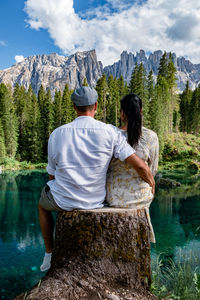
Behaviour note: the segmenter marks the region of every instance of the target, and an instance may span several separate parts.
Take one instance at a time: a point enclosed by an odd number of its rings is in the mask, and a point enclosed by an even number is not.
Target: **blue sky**
[[[49,35],[48,30],[41,29],[38,31],[31,29],[26,22],[27,14],[24,10],[25,2],[27,1],[21,0],[1,0],[0,25],[0,70],[7,68],[16,63],[15,56],[22,56],[26,57],[37,54],[47,54],[55,52],[59,54],[63,55],[63,51],[58,47],[54,44],[54,42]],[[74,0],[74,7],[77,13],[85,11],[92,7],[95,7],[99,5],[104,5],[106,1],[100,0],[95,1],[91,0],[88,1],[84,0]]]
[[[77,51],[83,51],[95,48],[97,53],[98,59],[102,61],[104,65],[111,64],[120,58],[120,53],[124,50],[135,52],[143,49],[147,52],[152,52],[158,49],[175,52],[180,56],[184,56],[195,62],[200,63],[200,4],[195,0],[186,1],[163,0],[79,0],[1,0],[0,27],[0,70],[9,67],[17,61],[31,55],[40,54],[46,54],[55,52],[61,55],[69,55]]]

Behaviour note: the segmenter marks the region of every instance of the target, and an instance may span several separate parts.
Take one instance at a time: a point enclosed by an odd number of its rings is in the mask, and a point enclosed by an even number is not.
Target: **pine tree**
[[[25,118],[24,123],[24,127],[22,135],[21,155],[21,159],[33,162],[37,162],[41,161],[43,149],[43,142],[41,132],[40,116],[39,107],[36,95],[34,93],[31,86],[30,86],[26,94],[26,104],[24,114]]]
[[[168,134],[167,127],[166,103],[166,99],[168,99],[169,95],[168,85],[166,80],[164,77],[160,76],[156,84],[152,101],[151,102],[151,108],[150,112],[151,112],[150,116],[151,124],[151,128],[157,133],[159,140],[160,148],[161,153],[164,147],[164,142]]]
[[[154,84],[153,77],[153,73],[152,69],[149,73],[148,78],[147,89],[148,87],[148,99],[149,103],[150,103],[154,95]]]
[[[24,87],[17,84],[16,84],[13,95],[15,105],[16,115],[18,120],[19,130],[18,142],[17,155],[17,159],[20,160],[21,158],[21,154],[19,154],[23,152],[23,146],[24,142],[23,137],[24,130],[25,116],[26,98],[26,92]]]
[[[38,95],[37,99],[38,97],[38,102],[40,111],[41,113],[44,109],[44,105],[45,101],[46,93],[43,87],[43,85],[41,85],[39,91],[38,90]]]
[[[166,77],[169,89],[169,96],[168,115],[168,132],[171,133],[173,132],[173,128],[178,128],[179,122],[178,123],[179,117],[179,112],[178,97],[176,91],[177,84],[176,83],[177,78],[176,77],[176,69],[173,62],[172,55],[170,52],[167,67],[167,73]]]
[[[54,127],[53,122],[53,110],[51,94],[50,90],[48,89],[46,94],[45,97],[44,106],[42,111],[40,111],[41,119],[43,126],[44,132],[43,130],[44,135],[43,154],[43,159],[46,160],[47,158],[47,151],[48,141],[49,137],[52,132]]]
[[[147,82],[146,73],[143,64],[141,63],[138,70],[137,79],[137,86],[136,93],[140,98],[142,100],[143,106],[142,113],[143,111],[143,122],[144,126],[149,126],[149,104],[148,97]]]
[[[45,161],[47,160],[47,150],[48,140],[50,135],[53,130],[54,126],[53,117],[53,106],[52,104],[51,93],[49,89],[48,90],[46,94],[43,87],[42,84],[38,93],[38,101],[40,113],[40,123],[41,141],[43,146],[42,147],[42,160]]]
[[[118,87],[118,83],[117,79],[110,75],[108,79],[108,88],[107,107],[107,115],[106,122],[110,123],[118,127],[119,125],[120,106],[120,100]]]
[[[168,67],[167,54],[165,51],[160,60],[160,62],[158,72],[158,77],[162,76],[163,77],[166,79],[168,78]]]
[[[17,149],[18,127],[17,116],[16,118],[15,108],[12,96],[11,89],[9,89],[4,85],[6,84],[1,83],[0,86],[0,116],[5,138],[6,155],[11,158],[15,158],[16,153]]]
[[[68,83],[67,85],[66,83],[65,88],[62,97],[62,124],[65,124],[71,122],[75,117],[75,113],[73,108],[73,104],[71,100],[71,93],[72,93],[69,89]]]
[[[160,60],[160,64],[158,73],[157,82],[157,83],[161,82],[165,82],[162,80],[165,80],[167,89],[168,91],[164,99],[163,97],[164,105],[164,110],[166,122],[166,135],[173,132],[174,127],[177,131],[178,125],[179,116],[178,111],[178,97],[176,93],[176,75],[175,77],[176,70],[173,63],[172,54],[170,53],[168,58],[166,53],[167,52],[165,52]],[[164,93],[166,92],[165,90]]]
[[[148,95],[149,111],[148,115],[149,125],[150,128],[153,128],[153,118],[154,110],[153,105],[155,105],[155,92],[153,78],[153,74],[152,69],[149,73],[148,78],[148,85],[147,83]]]
[[[0,120],[0,164],[6,156],[5,140],[4,133],[1,121],[1,117]]]
[[[139,68],[137,63],[136,62],[135,68],[133,70],[131,78],[129,85],[129,92],[132,93],[137,94],[138,80],[138,72]]]
[[[117,79],[118,87],[118,91],[120,100],[127,94],[129,93],[129,89],[127,85],[127,83],[124,83],[124,79],[122,75],[118,78],[120,79]]]
[[[189,85],[189,81],[187,81],[185,89],[181,95],[180,96],[180,113],[181,117],[180,124],[180,130],[184,132],[186,132],[185,131],[189,133],[191,130],[191,121],[193,116],[189,113],[191,113],[190,105],[192,97],[192,90],[190,90]]]
[[[193,91],[192,98],[190,104],[190,110],[189,108],[190,114],[190,127],[191,133],[195,134],[199,134],[200,130],[200,86]]]
[[[54,115],[53,113],[54,119],[54,128],[56,128],[62,125],[62,97],[61,92],[56,90],[55,93],[53,105],[53,107]]]
[[[130,92],[135,94],[139,96],[142,101],[143,105],[143,122],[145,126],[149,126],[149,109],[148,92],[147,83],[146,72],[142,63],[138,66],[136,63],[136,66],[132,74],[132,75],[129,87]]]
[[[102,120],[100,121],[106,122],[107,116],[107,101],[109,94],[108,87],[107,83],[106,76],[104,73],[101,78],[97,81],[96,88],[96,90],[98,94],[98,107],[96,117],[97,120]]]

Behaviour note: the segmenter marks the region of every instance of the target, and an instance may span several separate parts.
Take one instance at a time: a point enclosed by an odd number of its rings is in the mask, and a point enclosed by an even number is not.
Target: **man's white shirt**
[[[127,142],[125,137],[120,130],[113,126],[96,120],[94,118],[86,116],[82,116],[77,118],[72,122],[55,129],[50,136],[48,144],[48,160],[47,171],[50,175],[54,175],[55,179],[48,182],[52,194],[57,205],[64,210],[102,208],[106,193],[106,174],[111,159],[113,155],[117,158],[123,161],[136,152]]]

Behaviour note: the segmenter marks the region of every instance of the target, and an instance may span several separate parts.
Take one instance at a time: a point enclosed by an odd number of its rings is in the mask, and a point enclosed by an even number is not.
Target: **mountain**
[[[13,87],[17,83],[20,85],[24,85],[27,89],[29,85],[31,85],[36,94],[38,91],[42,83],[45,89],[50,88],[51,92],[54,93],[56,89],[63,91],[66,83],[69,84],[70,89],[74,89],[82,84],[84,78],[86,78],[89,85],[91,86],[95,86],[98,79],[102,76],[104,71],[108,77],[111,73],[115,77],[123,76],[126,82],[130,82],[131,75],[136,63],[143,63],[147,73],[152,69],[155,79],[157,75],[160,59],[163,53],[161,50],[156,51],[147,56],[143,50],[141,50],[135,54],[124,51],[122,53],[119,61],[109,66],[103,67],[102,63],[98,61],[95,50],[90,51],[78,52],[68,57],[61,56],[57,54],[31,56],[7,69],[0,71],[0,81],[9,84]],[[189,80],[191,89],[193,89],[200,84],[200,64],[193,64],[188,60],[183,57],[177,57],[175,53],[173,53],[173,59],[177,72],[177,79],[178,88],[182,91],[185,87],[187,80]]]
[[[152,53],[147,57],[144,51],[140,49],[140,52],[135,54],[124,51],[122,52],[120,60],[112,65],[105,67],[104,70],[105,73],[108,77],[111,73],[115,77],[119,78],[122,75],[127,83],[130,81],[132,72],[136,64],[143,63],[147,73],[152,69],[154,77],[157,77],[160,59],[164,53],[160,50],[156,51]],[[177,84],[180,91],[184,90],[187,80],[189,81],[191,89],[195,89],[199,85],[200,81],[200,64],[193,64],[188,60],[183,57],[177,57],[175,53],[173,53],[172,56],[174,64],[177,70],[176,76],[177,78]]]
[[[91,86],[95,86],[98,79],[102,74],[103,70],[103,66],[102,63],[97,61],[96,53],[94,49],[90,51],[78,52],[68,57],[60,56],[58,54],[42,55],[31,56],[7,69],[0,71],[0,82],[11,84],[11,86],[15,86],[16,84],[23,85],[27,88],[31,85],[36,94],[39,90],[41,83],[45,89],[49,88],[53,93],[57,89],[63,91],[66,83],[68,83],[71,90],[72,89],[81,85],[84,79],[87,78],[88,84]]]

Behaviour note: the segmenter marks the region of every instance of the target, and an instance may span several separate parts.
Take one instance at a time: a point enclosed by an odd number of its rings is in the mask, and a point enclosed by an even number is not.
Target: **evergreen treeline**
[[[98,110],[96,115],[96,119],[119,126],[120,100],[126,93],[134,93],[141,97],[143,104],[143,125],[154,130],[158,135],[160,143],[161,154],[164,147],[164,143],[169,134],[179,131],[197,134],[200,132],[200,86],[191,92],[188,82],[182,94],[178,96],[176,84],[176,70],[173,63],[171,53],[168,57],[165,52],[161,59],[156,83],[155,84],[152,71],[147,75],[142,64],[135,66],[129,85],[126,84],[122,76],[118,79],[110,75],[108,79],[104,74],[98,81],[96,87],[98,94]],[[46,92],[41,84],[37,97],[30,86],[27,92],[23,86],[16,85],[13,92],[10,87],[2,83],[0,85],[0,161],[3,162],[6,157],[14,158],[20,161],[41,162],[47,160],[47,144],[50,133],[57,127],[61,125],[72,121],[76,116],[71,99],[71,91],[66,83],[63,93],[56,91],[53,100],[49,89]],[[82,85],[87,85],[86,78]]]

